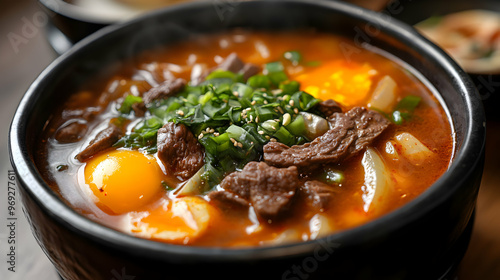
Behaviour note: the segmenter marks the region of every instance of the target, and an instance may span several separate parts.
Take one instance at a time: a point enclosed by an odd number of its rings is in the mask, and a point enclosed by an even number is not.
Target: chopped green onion
[[[123,114],[129,114],[132,110],[132,108],[133,104],[142,102],[142,98],[138,96],[131,95],[127,95],[124,99],[119,108],[118,109],[119,112]]]
[[[287,80],[285,81],[280,82],[279,87],[285,94],[292,94],[300,90],[300,83],[296,81],[291,81]]]
[[[302,56],[300,52],[296,51],[288,51],[284,53],[283,57],[291,62],[292,62],[293,65],[298,65],[302,59]]]
[[[419,104],[421,100],[421,97],[410,95],[405,97],[397,104],[395,109],[400,111],[404,111],[413,112],[415,109]]]
[[[223,79],[223,78],[227,79],[227,78],[232,80],[234,82],[239,80],[239,75],[234,73],[230,71],[218,70],[216,70],[212,72],[206,77],[206,81],[212,80],[215,79]]]
[[[247,85],[251,86],[251,87],[256,89],[259,88],[269,89],[271,86],[271,81],[268,76],[262,75],[257,75],[250,77],[247,81]]]
[[[345,179],[343,172],[339,171],[340,170],[330,169],[328,168],[320,175],[318,179],[326,183],[330,184],[334,183],[339,184],[343,183]]]
[[[304,136],[306,131],[306,127],[304,121],[304,119],[302,115],[298,115],[290,124],[286,126],[287,130],[291,133],[296,136]]]
[[[285,127],[281,126],[276,132],[273,136],[274,137],[280,141],[278,142],[280,142],[286,145],[291,146],[295,143],[295,139],[294,137]]]
[[[126,147],[152,153],[157,152],[157,131],[167,122],[185,125],[196,137],[205,150],[204,170],[200,177],[203,181],[205,191],[220,183],[223,176],[243,166],[250,161],[262,158],[263,146],[272,141],[278,141],[290,146],[304,143],[313,139],[310,134],[312,130],[318,135],[315,119],[324,120],[322,113],[317,111],[318,99],[300,90],[300,83],[289,80],[280,61],[266,64],[264,73],[250,77],[245,85],[242,81],[241,75],[219,70],[212,72],[202,84],[197,86],[187,85],[183,91],[174,96],[149,104],[147,108],[150,114],[138,120],[134,127],[113,146],[118,147]],[[313,122],[306,120],[305,113]],[[124,115],[122,120],[127,121]]]
[[[420,103],[421,101],[421,97],[411,95],[404,97],[396,106],[394,112],[389,117],[395,124],[400,125],[406,120],[410,119],[412,116],[413,112]]]
[[[241,98],[249,99],[252,97],[253,91],[252,87],[241,83],[235,83],[231,88],[231,89],[234,95],[236,93],[240,99]]]
[[[272,72],[267,75],[272,83],[277,86],[279,86],[279,84],[289,79],[288,78],[288,77],[284,71],[280,71],[278,72]]]
[[[268,131],[269,132],[273,133],[278,130],[279,127],[279,123],[274,120],[268,120],[263,123],[262,124],[262,128]]]
[[[288,78],[285,72],[284,71],[284,67],[282,63],[278,61],[279,62],[274,62],[268,63],[265,65],[265,69],[264,73],[266,73],[272,83],[277,86],[282,82],[288,80]]]
[[[284,67],[282,63],[278,61],[277,62],[273,62],[265,64],[265,70],[267,73],[267,74],[271,73],[280,72],[284,71]]]
[[[169,191],[174,190],[175,188],[168,185],[169,184],[165,181],[161,181],[161,185],[164,186],[162,187]]]
[[[394,111],[392,115],[392,119],[393,123],[398,124],[396,125],[401,125],[403,122],[404,121],[403,116],[402,116],[400,111]]]

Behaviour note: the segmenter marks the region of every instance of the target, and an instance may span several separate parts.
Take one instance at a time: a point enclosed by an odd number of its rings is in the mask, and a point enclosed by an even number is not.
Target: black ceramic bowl
[[[396,0],[384,12],[410,25],[414,25],[427,19],[434,16],[442,16],[458,12],[469,10],[476,10],[476,9],[493,11],[500,14],[500,2],[496,0],[477,0],[473,1],[467,0],[455,0],[452,5],[447,1],[420,0],[416,1],[412,0]],[[484,74],[472,73],[468,73],[476,86],[483,102],[485,109],[488,118],[500,119],[500,115],[497,108],[500,106],[500,73],[490,73]]]
[[[12,122],[10,137],[11,160],[17,173],[26,215],[30,221],[34,235],[63,278],[72,279],[211,279],[438,279],[449,272],[461,260],[469,240],[477,194],[482,171],[485,135],[484,116],[480,98],[469,78],[443,51],[424,39],[413,29],[391,18],[357,7],[337,2],[305,1],[267,1],[234,2],[224,14],[212,3],[200,3],[172,7],[121,25],[108,27],[86,38],[49,66],[34,82],[22,100]],[[367,44],[383,49],[421,73],[421,77],[437,90],[448,109],[455,129],[456,145],[455,157],[448,171],[422,195],[401,208],[379,219],[359,227],[334,234],[318,240],[283,246],[231,249],[190,247],[160,243],[133,237],[98,224],[80,215],[63,202],[60,197],[49,188],[40,175],[33,161],[35,142],[57,101],[65,98],[70,89],[88,80],[98,69],[147,49],[175,41],[194,33],[205,33],[224,30],[240,27],[262,30],[312,28],[341,35],[351,39],[360,47]]]

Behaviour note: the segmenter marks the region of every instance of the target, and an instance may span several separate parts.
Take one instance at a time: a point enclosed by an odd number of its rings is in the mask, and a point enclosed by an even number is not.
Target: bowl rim
[[[467,109],[466,130],[462,147],[456,154],[448,170],[432,185],[423,193],[401,207],[383,216],[360,226],[334,233],[319,239],[296,243],[273,246],[238,248],[204,247],[169,244],[135,237],[97,223],[79,214],[60,199],[45,182],[38,172],[29,154],[26,143],[26,131],[31,109],[35,106],[40,89],[50,81],[50,75],[60,70],[62,64],[107,35],[132,25],[140,24],[144,19],[167,15],[187,9],[207,7],[211,2],[195,2],[176,5],[152,12],[127,22],[106,27],[87,37],[53,62],[39,75],[26,92],[19,104],[12,121],[9,134],[9,149],[11,162],[21,186],[39,206],[55,221],[71,231],[104,246],[146,258],[154,258],[161,257],[167,259],[175,257],[177,261],[184,260],[188,261],[197,260],[207,262],[224,260],[230,262],[268,259],[294,255],[304,255],[310,252],[320,244],[334,243],[345,248],[362,240],[374,239],[385,233],[394,231],[414,221],[448,199],[462,184],[473,171],[470,167],[480,164],[481,156],[484,152],[485,138],[485,119],[482,104],[478,93],[468,75],[443,51],[419,34],[416,30],[400,21],[363,8],[346,3],[334,1],[285,0],[286,5],[305,5],[320,9],[328,9],[365,23],[376,22],[382,32],[394,37],[400,42],[411,43],[414,50],[427,56],[439,65],[451,79]],[[242,2],[238,5],[264,5],[272,1],[256,1]],[[445,184],[449,181],[456,184]]]

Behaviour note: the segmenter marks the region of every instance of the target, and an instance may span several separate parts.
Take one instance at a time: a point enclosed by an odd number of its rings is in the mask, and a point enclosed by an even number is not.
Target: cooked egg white
[[[187,244],[198,237],[207,230],[209,223],[217,215],[217,210],[202,198],[195,196],[189,196],[178,198],[171,200],[163,199],[156,207],[144,212],[137,213],[137,218],[132,224],[131,230],[133,234],[145,238],[166,241],[170,243]]]
[[[154,157],[146,155],[138,151],[124,150],[114,150],[94,157],[86,164],[84,172],[85,182],[90,188],[97,199],[96,204],[100,209],[109,214],[122,214],[130,211],[134,211],[159,198],[163,192],[162,182],[164,175]]]

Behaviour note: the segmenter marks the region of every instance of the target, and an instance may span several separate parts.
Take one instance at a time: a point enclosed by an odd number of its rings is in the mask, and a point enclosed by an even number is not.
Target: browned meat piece
[[[301,189],[302,192],[305,196],[306,202],[311,206],[318,209],[326,209],[328,206],[331,200],[336,193],[334,187],[319,181],[314,180],[312,181],[307,181]]]
[[[342,111],[342,109],[338,103],[331,99],[329,99],[319,103],[318,107],[321,112],[327,117],[328,117],[335,113],[341,113]]]
[[[156,100],[163,99],[174,95],[178,93],[183,90],[186,84],[186,80],[179,78],[172,80],[167,80],[145,92],[143,96],[143,100],[146,105]]]
[[[190,82],[194,85],[197,85],[205,80],[206,77],[212,72],[216,70],[230,71],[230,72],[242,74],[245,81],[250,77],[257,74],[261,71],[260,67],[254,64],[249,63],[245,63],[240,59],[236,53],[231,53],[227,58],[218,65],[210,69],[205,73]]]
[[[249,202],[233,193],[226,191],[213,191],[208,194],[210,201],[221,206],[222,209],[232,209],[248,207],[249,206]]]
[[[295,166],[302,170],[311,170],[322,164],[334,163],[352,156],[364,149],[389,126],[389,121],[380,114],[360,107],[356,107],[345,113],[334,113],[329,119],[332,128],[321,136],[306,144],[289,147],[279,142],[269,142],[264,147],[264,160],[271,165],[280,167]]]
[[[80,141],[83,137],[87,131],[87,129],[88,129],[86,124],[78,121],[74,121],[59,128],[55,134],[55,138],[58,142],[63,143],[72,143]]]
[[[163,127],[158,130],[157,140],[158,156],[163,163],[169,175],[177,176],[185,180],[193,176],[204,164],[204,151],[202,147],[191,131],[183,124],[178,125],[168,121]]]
[[[216,69],[233,72],[234,73],[238,73],[245,65],[245,63],[240,59],[236,53],[231,53],[228,57],[217,66]]]
[[[229,192],[246,201],[252,205],[257,215],[266,219],[279,219],[288,210],[294,196],[300,184],[297,167],[279,168],[270,166],[263,162],[251,162],[246,165],[242,171],[232,173],[225,177],[220,186],[224,188],[225,192]]]
[[[145,114],[147,110],[146,106],[145,106],[144,102],[140,102],[138,103],[134,103],[132,104],[132,108],[134,112],[136,117],[143,117]]]
[[[238,72],[243,75],[243,80],[245,81],[252,76],[256,75],[257,74],[261,71],[261,69],[258,65],[248,63]]]
[[[110,124],[107,128],[98,133],[85,149],[80,152],[75,158],[81,162],[83,162],[100,152],[112,147],[112,145],[116,143],[123,135],[123,131],[118,127],[116,125]]]

